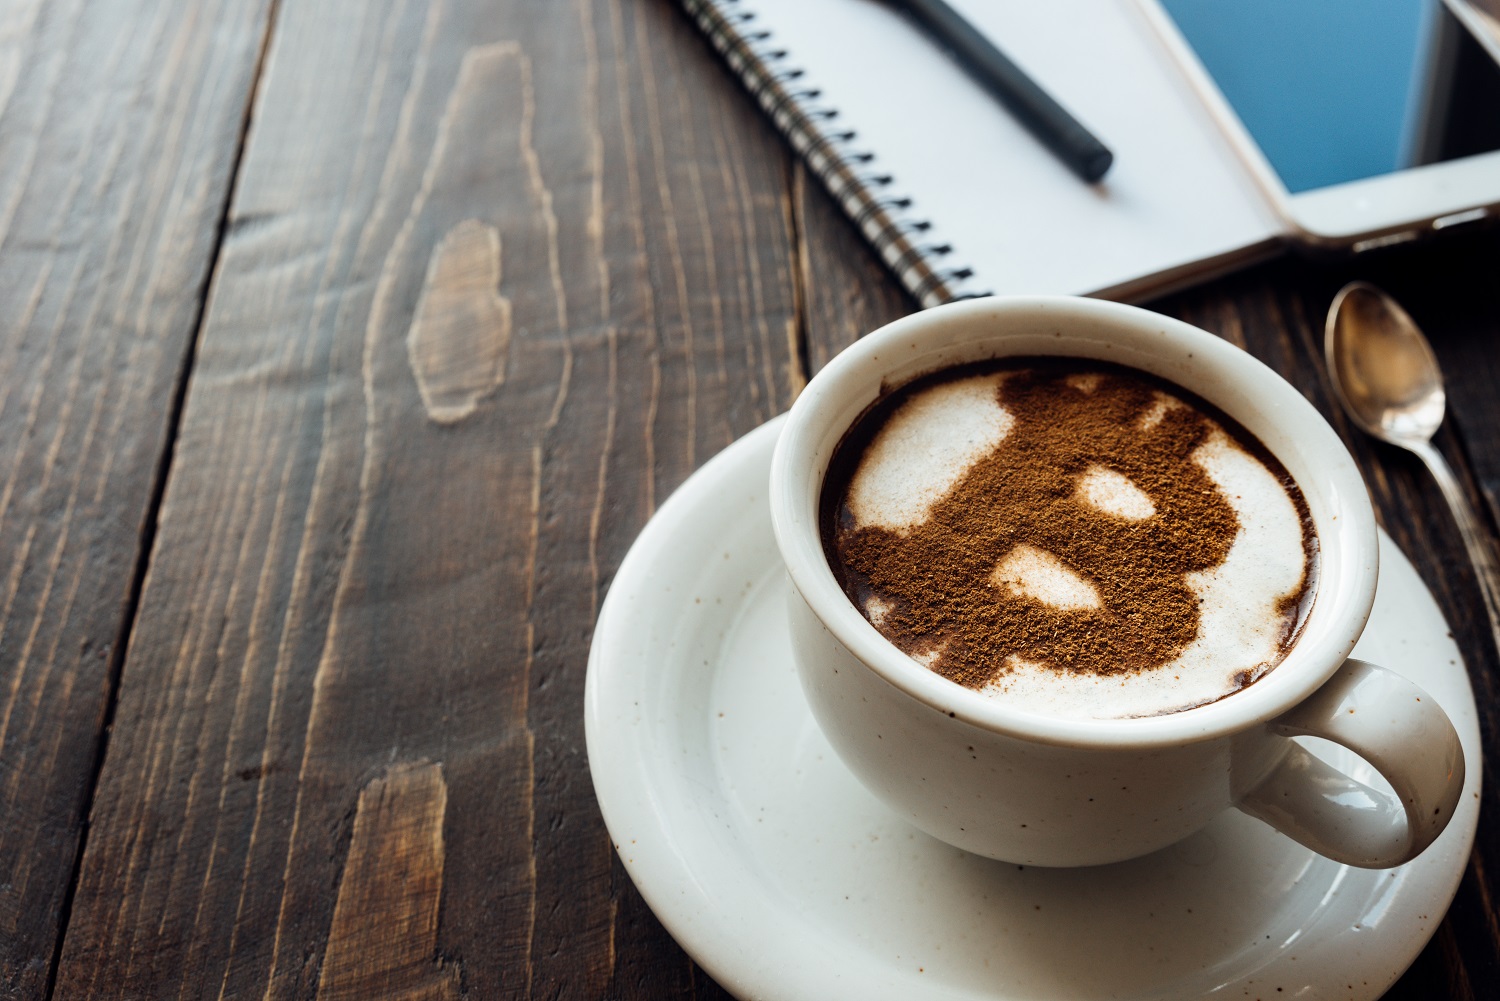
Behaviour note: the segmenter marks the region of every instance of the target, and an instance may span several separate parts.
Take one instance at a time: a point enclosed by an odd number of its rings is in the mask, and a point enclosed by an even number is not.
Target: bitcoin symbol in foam
[[[1004,440],[974,465],[917,526],[901,532],[872,527],[857,529],[844,549],[846,559],[883,602],[882,630],[911,654],[965,685],[983,684],[1017,659],[1059,670],[1108,674],[1146,669],[1167,663],[1196,637],[1199,621],[1198,598],[1188,585],[1188,575],[1223,563],[1239,528],[1234,512],[1192,454],[1210,435],[1225,433],[1196,408],[1170,402],[1141,380],[1109,373],[1026,371],[1010,375],[997,390],[1015,422]]]

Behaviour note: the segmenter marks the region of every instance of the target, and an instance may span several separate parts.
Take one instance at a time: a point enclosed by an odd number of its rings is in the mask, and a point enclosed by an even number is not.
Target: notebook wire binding
[[[925,307],[991,294],[978,288],[973,268],[952,264],[953,246],[931,240],[932,223],[917,212],[912,199],[900,193],[897,179],[879,169],[875,152],[859,148],[857,130],[841,122],[838,109],[818,103],[820,91],[803,80],[804,74],[786,50],[777,48],[772,32],[759,27],[754,9],[739,0],[682,0],[683,6],[781,132],[906,289]]]

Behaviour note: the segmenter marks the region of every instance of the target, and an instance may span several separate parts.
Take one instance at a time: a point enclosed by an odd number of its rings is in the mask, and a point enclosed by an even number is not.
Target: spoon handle
[[[1496,649],[1500,652],[1500,568],[1497,563],[1493,548],[1474,510],[1451,469],[1439,451],[1429,443],[1422,442],[1411,448],[1425,463],[1437,482],[1459,528],[1475,571],[1486,608]]]

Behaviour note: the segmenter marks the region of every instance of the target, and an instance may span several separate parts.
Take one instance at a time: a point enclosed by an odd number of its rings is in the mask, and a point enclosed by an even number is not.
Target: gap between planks
[[[793,258],[790,271],[793,296],[793,320],[788,332],[791,358],[796,367],[790,377],[791,401],[795,400],[812,376],[810,338],[811,263],[806,241],[806,230],[804,217],[806,173],[795,155],[788,153],[786,157],[785,220],[789,235],[788,247]]]
[[[160,511],[175,454],[188,387],[230,224],[230,215],[238,187],[247,140],[280,8],[280,0],[268,0],[265,22],[253,70],[251,84],[236,134],[229,178],[216,227],[209,263],[196,296],[197,308],[189,338],[177,372],[168,409],[165,440],[154,472],[149,501],[139,529],[139,543],[119,632],[111,652],[107,675],[108,685],[98,747],[86,787],[83,821],[48,968],[44,998],[53,998],[92,823],[92,813],[116,715],[123,668],[139,610],[140,599],[155,544]]]

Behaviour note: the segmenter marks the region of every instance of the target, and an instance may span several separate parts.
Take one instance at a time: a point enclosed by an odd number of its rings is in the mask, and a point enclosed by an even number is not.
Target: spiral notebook
[[[779,128],[904,285],[925,306],[976,295],[1010,293],[1087,294],[1125,300],[1138,299],[1206,278],[1276,252],[1283,226],[1130,0],[950,0],[951,4],[1104,141],[1117,155],[1114,166],[1102,183],[1088,186],[1067,170],[966,74],[893,8],[879,0],[681,0],[686,8]]]

